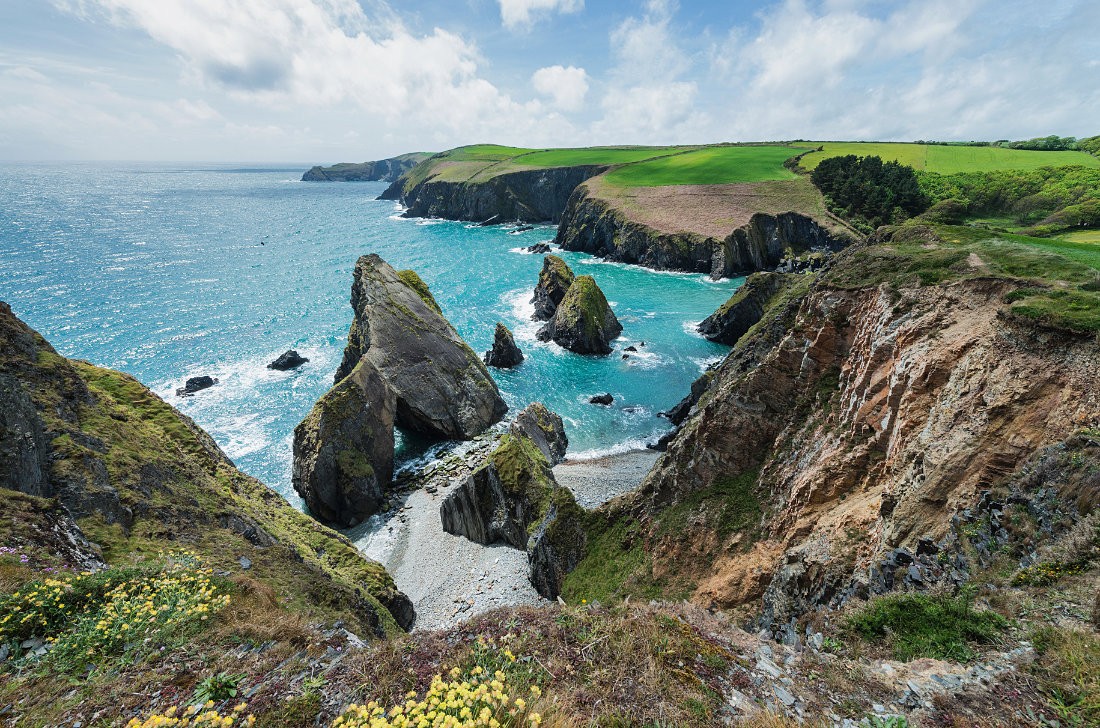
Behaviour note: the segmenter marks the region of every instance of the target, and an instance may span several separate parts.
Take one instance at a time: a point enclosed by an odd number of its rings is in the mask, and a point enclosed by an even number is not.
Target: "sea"
[[[376,252],[395,267],[416,269],[462,337],[479,353],[489,349],[498,320],[513,330],[526,359],[517,369],[491,371],[513,413],[539,400],[564,418],[571,458],[594,458],[644,447],[670,428],[658,414],[682,399],[694,379],[729,351],[698,336],[694,327],[734,292],[744,279],[714,281],[705,275],[661,272],[556,250],[578,274],[593,275],[625,328],[610,357],[582,356],[536,340],[530,300],[544,258],[524,248],[555,238],[552,225],[519,232],[508,226],[481,227],[462,222],[403,218],[400,204],[377,200],[385,183],[301,183],[304,165],[77,163],[0,164],[0,298],[64,355],[130,373],[209,432],[234,463],[301,507],[291,485],[292,431],[333,382],[351,320],[350,293],[354,264],[360,255]],[[407,466],[438,455],[442,446],[399,437],[398,462]],[[265,366],[291,347],[311,360],[296,371],[278,372]],[[218,384],[189,398],[176,397],[175,390],[196,374],[217,377]],[[589,404],[589,397],[607,392],[615,397],[610,408]],[[622,350],[631,344],[639,350],[624,359]]]

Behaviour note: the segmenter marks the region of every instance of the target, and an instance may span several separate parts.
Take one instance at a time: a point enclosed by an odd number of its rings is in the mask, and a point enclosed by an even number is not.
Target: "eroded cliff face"
[[[840,250],[853,242],[850,238],[831,233],[810,217],[794,212],[781,213],[777,215],[758,213],[752,216],[749,223],[734,230],[725,239],[685,232],[665,233],[631,220],[611,202],[594,196],[586,185],[580,185],[570,197],[559,226],[556,242],[565,250],[584,252],[617,261],[637,264],[656,269],[706,273],[718,278],[774,268],[783,258],[788,249],[798,252],[814,249]]]
[[[572,192],[584,181],[606,170],[599,166],[578,166],[572,167],[537,169],[501,174],[483,181],[468,182],[439,180],[432,177],[406,190],[401,179],[383,194],[382,199],[395,199],[400,188],[400,199],[408,208],[405,215],[409,217],[439,217],[453,220],[506,222],[511,221],[534,222],[559,222]]]
[[[1100,423],[1100,344],[1095,337],[1076,336],[1017,322],[1004,315],[1004,296],[1021,284],[1003,280],[977,278],[934,286],[894,289],[888,286],[851,290],[831,288],[826,275],[804,298],[788,329],[762,321],[722,364],[695,409],[636,495],[614,507],[642,525],[681,511],[681,528],[647,528],[645,536],[652,580],[675,577],[691,585],[695,601],[725,607],[763,600],[763,611],[782,620],[795,615],[799,594],[813,593],[815,603],[829,603],[840,595],[866,593],[869,578],[888,552],[900,547],[915,552],[919,542],[938,542],[951,532],[953,516],[973,506],[1041,449]],[[781,569],[785,582],[767,589]]]

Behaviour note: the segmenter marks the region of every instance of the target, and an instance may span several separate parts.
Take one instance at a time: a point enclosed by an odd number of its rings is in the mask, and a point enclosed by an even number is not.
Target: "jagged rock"
[[[534,320],[541,320],[548,321],[553,317],[559,305],[575,279],[575,274],[560,256],[547,255],[544,260],[532,301],[535,307]]]
[[[20,381],[11,375],[0,373],[0,487],[23,492],[30,495],[47,497],[53,495],[48,478],[47,446],[43,424],[26,389]]]
[[[396,271],[375,254],[360,257],[356,266],[352,291],[352,305],[355,313],[341,365],[336,374],[336,382],[346,377],[361,358],[369,359],[396,395],[397,407],[396,422],[398,426],[432,437],[451,439],[469,439],[502,418],[507,407],[483,362],[459,336],[451,324],[441,315],[439,307],[424,282],[412,271]]]
[[[526,437],[532,440],[553,467],[564,460],[568,445],[562,418],[538,401],[529,405],[517,415],[510,428],[511,433],[517,437]]]
[[[612,404],[614,400],[613,394],[608,393],[599,395],[595,395],[589,398],[589,403],[607,406]]]
[[[184,397],[191,396],[197,392],[213,386],[218,383],[218,379],[205,375],[192,377],[187,380],[184,387],[176,389],[177,396]]]
[[[552,249],[549,243],[537,243],[527,247],[525,251],[535,254],[546,254],[550,253]]]
[[[611,353],[610,341],[618,337],[622,331],[622,327],[609,305],[603,293],[590,275],[576,278],[566,292],[553,317],[538,335],[541,340],[553,340],[561,346],[577,353],[604,355]]]
[[[498,368],[511,368],[522,362],[524,357],[521,351],[515,342],[512,332],[502,323],[498,322],[495,330],[493,348],[486,352],[484,358],[486,365]]]
[[[319,400],[310,413],[295,429],[293,446],[294,460],[292,479],[295,490],[304,499],[312,514],[320,520],[342,526],[355,525],[379,510],[392,478],[394,446],[394,420],[397,404],[396,396],[372,361],[364,357],[353,371]]]
[[[517,234],[529,231],[534,229],[534,226],[528,225],[524,225],[516,228],[511,231],[510,230],[511,234]]]
[[[732,346],[755,324],[760,320],[776,295],[786,288],[790,279],[783,273],[762,272],[751,275],[741,287],[722,306],[700,323],[697,329],[704,337],[711,341]]]
[[[562,578],[583,558],[586,542],[583,510],[577,505],[571,491],[555,483],[550,463],[536,444],[528,437],[511,433],[504,436],[485,464],[451,492],[441,504],[440,513],[444,531],[486,544],[501,541],[528,552],[531,582],[543,597],[553,600],[560,592]]]
[[[284,371],[296,368],[309,361],[309,359],[300,355],[297,351],[292,349],[285,352],[267,365],[267,368],[275,370]]]

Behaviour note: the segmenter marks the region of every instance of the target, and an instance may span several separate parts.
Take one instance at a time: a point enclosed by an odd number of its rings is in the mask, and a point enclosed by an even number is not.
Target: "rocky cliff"
[[[800,274],[787,274],[771,272],[760,272],[749,276],[744,285],[735,292],[733,296],[711,315],[699,324],[698,331],[708,340],[732,346],[753,326],[763,318],[764,314],[777,298],[781,291],[797,286]]]
[[[348,375],[364,356],[370,361],[396,395],[396,425],[431,437],[467,440],[501,419],[507,408],[485,365],[443,316],[425,284],[411,271],[396,271],[378,256],[373,254],[360,257],[355,269],[351,300],[354,314],[343,359],[335,378],[337,383]]]
[[[478,181],[455,181],[439,179],[434,175],[412,184],[407,178],[398,180],[382,195],[382,199],[400,199],[408,208],[405,215],[409,217],[439,217],[456,220],[485,221],[559,222],[574,189],[585,180],[602,172],[607,167],[591,166],[578,166],[527,170],[504,173]]]
[[[206,433],[130,376],[63,357],[0,302],[0,412],[5,412],[0,434],[0,482],[6,511],[26,514],[3,525],[5,543],[31,542],[69,564],[125,563],[156,550],[190,549],[219,570],[240,571],[242,558],[249,564],[249,576],[278,589],[285,602],[319,619],[342,619],[362,634],[384,634],[412,624],[412,606],[380,565],[361,557],[348,540],[295,510],[280,496],[238,470]]]
[[[431,155],[426,153],[408,153],[392,158],[361,163],[339,163],[328,167],[314,166],[302,175],[301,181],[326,182],[383,181],[391,183]]]
[[[578,277],[572,282],[548,323],[537,335],[540,340],[552,340],[564,348],[582,354],[606,355],[611,352],[610,342],[621,334],[622,327],[607,301],[605,296],[592,277],[587,275]]]
[[[873,576],[913,562],[914,555],[950,541],[961,514],[992,498],[1042,450],[1100,427],[1100,340],[1021,318],[1009,308],[1017,294],[1035,284],[990,271],[995,256],[1033,256],[1030,250],[1008,251],[1004,243],[962,250],[930,233],[916,247],[884,240],[845,251],[806,293],[775,307],[743,338],[713,376],[679,433],[636,494],[604,510],[608,522],[590,534],[591,554],[577,570],[578,579],[611,573],[623,593],[656,589],[724,608],[752,602],[761,608],[765,625],[778,629],[805,610],[885,589],[895,582]],[[919,564],[909,585],[926,578]],[[1097,276],[1081,265],[1081,276]]]
[[[630,219],[623,210],[607,200],[594,196],[587,185],[580,185],[569,198],[559,226],[556,241],[564,250],[584,252],[617,261],[637,264],[656,269],[701,272],[719,278],[775,268],[789,250],[799,252],[814,249],[840,250],[852,242],[852,238],[838,232],[828,230],[812,218],[796,212],[772,214],[758,213],[752,215],[748,223],[733,230],[724,238],[688,232],[662,232]]]

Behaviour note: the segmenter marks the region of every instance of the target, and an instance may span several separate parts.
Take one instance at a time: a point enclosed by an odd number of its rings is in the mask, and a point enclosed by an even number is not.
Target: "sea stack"
[[[516,344],[512,333],[503,323],[497,322],[492,349],[486,352],[484,359],[486,365],[498,368],[510,368],[516,366],[522,362],[524,358],[522,352]]]
[[[611,353],[610,341],[618,337],[622,331],[622,327],[609,305],[603,293],[591,276],[580,276],[575,279],[566,292],[551,320],[538,334],[540,340],[553,340],[561,346],[577,353],[604,355]]]
[[[396,271],[376,254],[361,256],[356,265],[351,300],[354,314],[343,359],[336,376],[337,383],[348,375],[362,358],[369,359],[396,395],[396,426],[434,438],[447,439],[470,439],[501,419],[508,408],[483,362],[442,315],[426,284],[412,271]]]
[[[566,292],[575,280],[575,276],[573,272],[563,259],[554,255],[545,255],[542,270],[541,270],[532,301],[535,307],[534,320],[549,321],[554,315]]]

